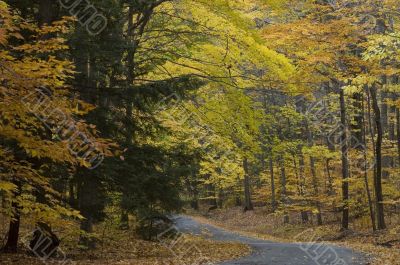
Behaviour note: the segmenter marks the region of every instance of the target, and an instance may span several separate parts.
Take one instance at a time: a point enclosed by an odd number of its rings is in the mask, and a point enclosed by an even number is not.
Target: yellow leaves
[[[261,86],[266,81],[278,83],[283,80],[287,81],[292,78],[295,69],[289,60],[284,56],[272,50],[265,46],[258,32],[254,31],[254,22],[246,16],[247,12],[256,5],[259,1],[205,1],[199,0],[195,1],[182,1],[159,8],[165,8],[165,12],[171,12],[172,6],[182,11],[182,15],[200,26],[197,30],[206,36],[202,40],[188,50],[189,56],[183,56],[177,61],[167,60],[163,68],[167,74],[176,76],[186,74],[191,74],[207,78],[219,79],[227,85],[236,86],[243,88],[248,87]],[[177,27],[182,27],[182,23],[172,22],[177,24]]]
[[[59,57],[59,52],[68,48],[64,39],[57,36],[67,31],[69,20],[67,19],[39,29],[36,25],[28,23],[12,13],[4,2],[0,0],[0,59],[0,90],[1,94],[0,107],[0,137],[3,143],[12,143],[13,149],[7,150],[0,144],[0,170],[7,169],[5,173],[1,172],[0,190],[5,191],[4,198],[9,201],[16,200],[21,207],[24,214],[29,214],[32,224],[41,220],[51,224],[56,223],[63,223],[65,219],[82,219],[81,215],[76,211],[65,208],[60,201],[61,196],[51,186],[51,172],[46,166],[56,162],[68,167],[80,165],[91,167],[88,162],[73,154],[72,147],[82,148],[70,139],[80,133],[84,134],[93,143],[93,148],[107,156],[112,155],[110,148],[116,146],[104,139],[96,138],[97,132],[95,127],[87,125],[85,121],[75,121],[74,115],[82,115],[93,109],[92,105],[82,102],[78,99],[69,100],[70,92],[65,82],[75,73],[72,62]],[[46,204],[39,203],[34,195],[38,190],[46,196]],[[39,169],[21,158],[26,156],[26,160],[33,161],[41,160]],[[66,135],[62,140],[57,130],[63,129]],[[13,193],[17,188],[21,195],[16,197]],[[26,33],[30,38],[22,38]],[[70,131],[65,132],[66,125]],[[10,208],[8,214],[12,215]],[[13,56],[18,53],[18,58]],[[46,171],[46,176],[41,175]],[[73,135],[71,131],[74,125]]]
[[[69,48],[65,43],[65,39],[61,38],[50,38],[52,39],[42,40],[38,40],[33,43],[28,44],[24,44],[14,48],[14,50],[27,53],[28,54],[46,54],[53,53],[57,51],[66,50]],[[20,35],[21,34],[17,33],[16,34],[20,36]]]
[[[6,34],[6,30],[4,28],[0,28],[0,45],[6,45],[7,41]]]
[[[73,209],[61,207],[62,206],[55,206],[55,210],[61,215],[66,217],[74,219],[83,220],[84,218],[80,213],[79,211]]]
[[[363,91],[363,87],[362,86],[358,86],[350,85],[351,86],[346,86],[342,88],[347,96],[351,96],[355,94],[359,93]]]
[[[24,40],[24,37],[18,32],[13,33],[9,34],[9,36],[13,37],[20,40]]]
[[[13,192],[17,190],[17,186],[14,184],[10,182],[2,181],[0,181],[0,191],[5,191],[3,192],[9,193]]]
[[[313,209],[312,212],[314,214],[319,214],[320,213],[318,209]]]
[[[0,1],[0,10],[5,11],[8,7],[7,3],[3,2],[5,1]]]
[[[349,80],[353,86],[361,87],[365,85],[371,85],[378,81],[378,78],[374,76],[368,75],[359,75]]]
[[[383,89],[385,92],[396,93],[400,93],[400,85],[396,84],[385,84],[383,87]],[[397,100],[396,106],[400,106],[398,101],[400,100]]]
[[[11,17],[8,9],[8,5],[3,1],[0,1],[0,45],[6,45],[8,36],[7,35],[10,30],[11,24]]]

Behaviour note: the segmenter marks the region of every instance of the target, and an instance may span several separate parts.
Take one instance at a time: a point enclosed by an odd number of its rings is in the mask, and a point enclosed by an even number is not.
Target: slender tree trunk
[[[375,213],[374,212],[372,198],[369,185],[368,176],[369,166],[367,152],[368,152],[367,141],[366,132],[365,113],[364,98],[362,101],[362,123],[363,125],[361,129],[362,129],[363,141],[363,148],[364,170],[364,179],[365,185],[368,201],[369,208],[371,221],[372,225],[373,231],[376,231]]]
[[[383,132],[381,120],[381,115],[378,100],[377,93],[377,89],[375,85],[370,86],[370,93],[372,101],[372,107],[374,112],[375,122],[376,127],[377,131],[376,150],[375,149],[376,157],[376,170],[375,185],[376,203],[377,225],[377,229],[381,230],[386,228],[384,212],[383,198],[382,183],[382,150]]]
[[[394,117],[396,116],[396,108],[395,106],[391,106],[389,109],[390,113],[389,114],[390,119],[389,122],[389,140],[391,141],[395,141],[396,139],[396,122]],[[391,100],[395,100],[397,99],[393,96],[391,96]]]
[[[95,242],[91,236],[83,235],[81,235],[79,239],[79,244],[87,247],[91,249],[93,249],[96,247],[96,243]],[[91,217],[87,217],[87,218],[82,221],[81,220],[80,229],[86,232],[87,233],[93,233],[93,218]]]
[[[208,195],[208,196],[210,199],[208,200],[209,206],[217,208],[218,206],[216,193],[215,186],[211,183],[207,185]],[[210,176],[207,177],[210,178]]]
[[[364,170],[364,178],[365,186],[367,194],[369,209],[370,215],[373,231],[377,231],[376,230],[375,213],[374,212],[372,198],[369,185],[368,176],[368,167],[366,163],[366,166]],[[364,159],[367,159],[367,156],[365,152],[364,157]]]
[[[129,221],[129,216],[128,211],[127,211],[123,209],[121,209],[120,222],[119,228],[123,230],[128,230],[130,226]]]
[[[301,194],[300,194],[303,198],[305,195],[306,182],[305,173],[305,166],[304,157],[301,149],[300,151],[299,163],[300,173],[300,180]],[[302,222],[305,223],[309,222],[309,219],[308,212],[304,210],[301,211]]]
[[[191,177],[192,181],[188,180],[190,179],[188,177],[186,182],[187,184],[187,188],[190,193],[191,199],[191,205],[192,209],[197,210],[199,210],[198,192],[198,188],[197,186],[195,170],[192,167],[191,172]]]
[[[134,62],[135,48],[133,43],[134,35],[133,37],[134,29],[133,19],[134,15],[134,7],[130,5],[128,12],[128,25],[126,37],[130,44],[128,51],[127,60],[127,74],[126,72],[127,80],[127,86],[132,86],[134,81],[134,75],[135,67]],[[125,128],[125,144],[126,148],[130,148],[133,142],[133,123],[132,119],[133,109],[133,105],[131,99],[127,98],[125,102],[125,118],[124,122]],[[124,206],[124,201],[129,200],[127,194],[130,192],[123,187],[122,192],[122,200],[120,220],[120,229],[126,230],[130,228],[128,212]],[[84,224],[86,223],[82,223],[83,226],[88,226]]]
[[[20,228],[20,211],[18,203],[14,202],[12,204],[12,208],[14,211],[14,215],[10,222],[9,226],[8,235],[7,241],[2,251],[8,253],[16,253],[18,249],[19,232]]]
[[[250,180],[249,172],[248,167],[248,160],[246,156],[243,161],[243,166],[245,174],[244,175],[244,189],[245,201],[244,210],[247,211],[251,211],[254,209],[253,206],[251,197]]]
[[[329,159],[326,159],[325,164],[327,175],[328,186],[327,191],[328,189],[328,195],[331,196],[335,194],[333,184],[333,180],[331,172],[331,168],[330,163],[331,159],[327,158]]]
[[[400,168],[400,109],[398,108],[396,108],[396,127],[397,141],[397,145],[398,161],[398,165]]]
[[[242,206],[242,193],[240,192],[238,192],[234,190],[233,191],[235,194],[235,206],[240,207]],[[241,188],[243,185],[243,184],[241,180],[240,176],[237,176],[237,184],[238,190],[241,190]]]
[[[13,192],[14,201],[13,201],[11,205],[13,213],[12,219],[10,220],[8,234],[7,241],[5,245],[2,249],[3,252],[10,253],[16,253],[18,250],[18,245],[20,226],[20,222],[21,212],[20,214],[21,206],[14,200],[18,197],[21,196],[21,183],[17,181],[13,183],[17,185],[17,190]]]
[[[276,194],[275,183],[274,168],[272,154],[271,157],[269,159],[270,177],[271,183],[271,196],[272,212],[275,213],[277,205],[276,200]]]
[[[241,197],[240,196],[236,194],[235,199],[235,205],[236,207],[240,207],[242,204]]]
[[[370,92],[368,87],[366,87],[367,101],[367,112],[368,126],[369,132],[371,139],[372,146],[373,150],[374,161],[373,166],[374,172],[373,170],[374,178],[374,182],[376,178],[376,155],[375,151],[376,149],[375,136],[375,132],[373,124],[372,114],[371,99]]]
[[[355,114],[353,117],[353,121],[350,126],[352,130],[352,139],[354,139],[354,142],[350,143],[351,146],[355,146],[358,144],[363,142],[362,128],[363,124],[362,122],[363,120],[362,106],[363,102],[362,103],[363,98],[363,94],[361,93],[355,93],[353,96],[353,102],[355,110]]]
[[[287,182],[285,167],[284,159],[282,156],[280,160],[281,164],[280,166],[281,170],[281,202],[283,206],[284,210],[284,222],[285,224],[289,224],[289,216],[286,209],[288,203],[287,196],[287,192],[286,188]]]
[[[70,179],[68,184],[69,188],[69,194],[68,198],[69,204],[71,207],[76,207],[75,191],[74,188],[74,181],[71,179]]]
[[[315,165],[315,159],[314,157],[310,157],[310,166],[313,179],[314,196],[317,197],[319,196],[318,182]],[[321,206],[319,200],[317,199],[316,203],[315,201],[315,206],[316,206],[318,211],[317,216],[317,223],[318,225],[322,225],[323,223],[322,219]]]
[[[302,195],[301,180],[300,172],[298,171],[300,171],[297,165],[297,162],[296,157],[294,154],[292,155],[293,161],[294,172],[296,177],[297,183],[297,188],[296,186],[298,193],[299,197],[300,196]]]
[[[318,183],[318,182],[315,165],[315,158],[311,156],[310,157],[310,166],[312,177],[313,186],[314,192],[314,196],[317,197],[319,196]],[[308,122],[305,122],[305,130],[307,137],[309,147],[312,147],[314,144],[313,133],[309,127]],[[316,206],[318,212],[317,215],[317,221],[318,225],[322,225],[323,221],[322,220],[321,205],[319,201],[317,201],[319,200],[315,201],[315,208]]]
[[[388,131],[389,125],[389,118],[388,114],[389,110],[387,102],[388,96],[387,92],[381,92],[380,102],[381,104],[380,110],[381,114],[381,120],[382,132],[384,133]],[[387,84],[387,78],[385,75],[382,80],[384,84]]]
[[[349,185],[348,181],[349,175],[348,149],[347,125],[346,118],[346,111],[345,98],[343,89],[340,89],[340,103],[341,123],[343,128],[342,135],[341,143],[342,171],[342,198],[343,202],[342,217],[342,230],[348,230],[349,226]]]
[[[332,158],[327,158],[326,161],[325,165],[328,178],[328,195],[333,196],[331,195],[335,195],[334,187],[333,182],[333,178],[331,172],[331,167],[330,163],[332,160]],[[335,145],[330,140],[328,136],[326,138],[326,143],[329,150],[329,151],[334,152],[335,152]]]
[[[261,172],[265,172],[266,170],[267,165],[266,164],[266,153],[264,152],[262,152],[260,160],[261,164],[261,171],[256,174],[256,181],[255,181],[257,189],[260,189],[262,186]]]
[[[39,0],[39,14],[38,12],[39,18],[39,25],[42,26],[45,24],[51,25],[50,24],[56,19],[56,15],[55,12],[57,9],[58,8],[54,8],[54,2],[56,1],[50,0]]]

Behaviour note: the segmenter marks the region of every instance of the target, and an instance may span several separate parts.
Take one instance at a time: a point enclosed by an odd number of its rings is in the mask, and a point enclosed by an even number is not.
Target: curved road
[[[368,265],[364,256],[349,249],[336,247],[323,244],[297,244],[279,243],[243,236],[209,225],[200,223],[186,216],[175,216],[173,219],[179,232],[203,236],[218,241],[230,241],[243,243],[249,245],[253,250],[251,255],[238,260],[221,263],[220,265]]]

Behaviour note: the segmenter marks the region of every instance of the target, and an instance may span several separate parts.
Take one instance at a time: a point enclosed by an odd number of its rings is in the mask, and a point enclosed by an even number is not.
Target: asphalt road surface
[[[332,246],[322,243],[277,243],[244,236],[209,225],[202,224],[189,217],[180,215],[173,218],[177,229],[181,232],[201,236],[218,241],[223,241],[238,242],[249,245],[253,250],[251,255],[237,260],[222,263],[219,265],[368,265],[366,257],[349,249]],[[312,231],[304,231],[312,236]]]

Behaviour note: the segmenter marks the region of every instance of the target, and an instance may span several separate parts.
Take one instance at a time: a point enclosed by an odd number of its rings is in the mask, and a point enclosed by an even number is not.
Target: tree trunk
[[[310,166],[313,179],[314,196],[317,197],[319,196],[318,183],[318,182],[315,165],[315,159],[314,157],[310,157]],[[317,223],[318,225],[322,225],[323,224],[322,217],[321,209],[321,205],[318,199],[317,200],[314,206],[316,206],[318,211],[317,216]]]
[[[16,253],[18,250],[18,245],[20,226],[20,222],[21,212],[20,214],[21,206],[15,200],[17,197],[21,196],[21,183],[18,181],[14,181],[14,183],[17,187],[17,190],[13,192],[14,201],[13,201],[11,205],[13,213],[12,219],[10,220],[8,234],[7,241],[5,245],[2,249],[3,252],[10,253]]]
[[[285,167],[284,159],[285,158],[281,157],[281,166],[280,164],[281,170],[281,202],[283,206],[284,210],[284,222],[285,224],[289,224],[289,216],[286,209],[287,203],[288,203],[287,199],[286,188],[287,183]]]
[[[327,160],[326,158],[325,164],[327,175],[328,186],[327,191],[328,189],[328,195],[331,196],[335,194],[334,190],[332,174],[331,173],[331,168],[330,163],[331,159],[329,157]]]
[[[362,100],[362,123],[363,125],[361,129],[362,129],[363,141],[363,148],[364,170],[364,179],[365,185],[368,201],[369,208],[371,221],[372,225],[373,231],[376,231],[375,213],[374,212],[372,198],[369,186],[368,176],[369,166],[367,154],[368,151],[367,146],[367,142],[365,122],[365,111],[364,100]]]
[[[352,130],[352,140],[355,141],[349,144],[352,146],[357,146],[358,144],[363,142],[363,137],[362,130],[363,122],[362,124],[363,119],[362,106],[363,102],[361,101],[363,100],[362,93],[355,93],[353,96],[354,108],[356,113],[353,117],[353,121],[350,126]]]
[[[236,207],[240,207],[242,204],[241,197],[240,196],[236,194],[235,199],[235,205]]]
[[[244,175],[244,189],[245,201],[244,210],[247,211],[251,211],[254,209],[253,206],[251,196],[250,184],[250,180],[248,166],[248,160],[246,156],[243,161],[243,166],[245,174]]]
[[[93,233],[93,218],[91,217],[89,217],[87,218],[81,222],[80,228],[84,231],[90,235],[81,235],[79,240],[79,244],[89,248],[89,249],[93,249],[96,247],[96,243],[94,239],[92,238],[90,234]]]
[[[209,196],[208,202],[209,206],[217,208],[218,207],[215,188],[213,184],[211,183],[209,184],[207,184],[208,198]],[[210,178],[210,175],[209,175],[206,177]]]
[[[122,209],[120,219],[120,226],[119,224],[120,229],[124,230],[128,230],[130,226],[129,221],[129,215],[127,211]]]
[[[8,235],[7,241],[2,251],[8,253],[16,253],[18,249],[18,244],[20,225],[20,211],[18,203],[14,202],[13,201],[12,206],[12,207],[14,211],[14,215],[10,222],[9,226]]]
[[[389,125],[389,140],[391,141],[395,141],[396,139],[396,122],[394,118],[396,115],[396,108],[395,106],[391,106],[389,109],[389,118],[390,116]],[[396,97],[395,96],[391,96],[391,100],[395,101],[396,99]]]
[[[222,209],[223,207],[224,198],[224,194],[222,189],[219,189],[218,192],[218,201],[217,199],[218,208]]]
[[[396,108],[396,124],[397,144],[398,160],[398,166],[400,166],[400,109],[398,108]]]
[[[376,151],[375,149],[376,159],[376,166],[375,187],[376,203],[377,225],[377,229],[381,230],[386,228],[384,213],[383,197],[382,184],[382,150],[383,132],[381,120],[381,115],[377,95],[377,89],[375,85],[370,86],[370,93],[372,101],[372,107],[374,112],[376,131],[377,129]]]
[[[300,180],[300,190],[301,192],[300,194],[303,198],[305,195],[305,188],[306,184],[305,173],[305,166],[304,157],[301,149],[300,152],[299,162]],[[309,219],[308,212],[303,210],[301,212],[302,223],[308,223],[309,221]]]
[[[386,101],[388,97],[388,95],[386,92],[382,92],[381,95],[381,109],[381,120],[382,132],[384,133],[388,131],[389,125],[389,117],[388,115],[389,109]],[[383,83],[386,84],[387,84],[387,79],[384,75],[383,79]]]
[[[313,186],[314,192],[314,196],[318,198],[319,193],[318,186],[318,181],[315,166],[315,158],[311,156],[310,157],[310,166],[312,177]],[[310,129],[307,120],[305,123],[305,130],[307,137],[309,147],[312,147],[314,144],[313,133]],[[322,219],[321,206],[319,201],[314,202],[318,212],[317,215],[317,221],[318,225],[322,225]]]
[[[68,198],[69,204],[71,207],[76,207],[75,191],[74,188],[74,181],[71,179],[70,179],[68,184],[69,188],[69,194]]]
[[[343,89],[340,89],[340,111],[341,115],[342,133],[341,145],[342,175],[342,198],[343,202],[342,219],[342,230],[348,230],[349,226],[349,185],[348,181],[349,175],[348,149],[347,125],[346,118],[346,111],[345,98]]]
[[[38,11],[39,19],[39,25],[42,26],[45,24],[47,24],[49,25],[57,18],[55,12],[57,9],[58,8],[54,8],[54,2],[56,1],[50,0],[40,0],[39,3],[39,13]]]
[[[191,207],[195,210],[199,210],[198,192],[198,190],[196,184],[194,186],[193,184],[192,190],[193,198],[192,196]]]
[[[270,175],[271,181],[271,196],[272,212],[275,213],[277,205],[276,200],[276,196],[275,181],[274,170],[273,161],[272,154],[269,160]]]

